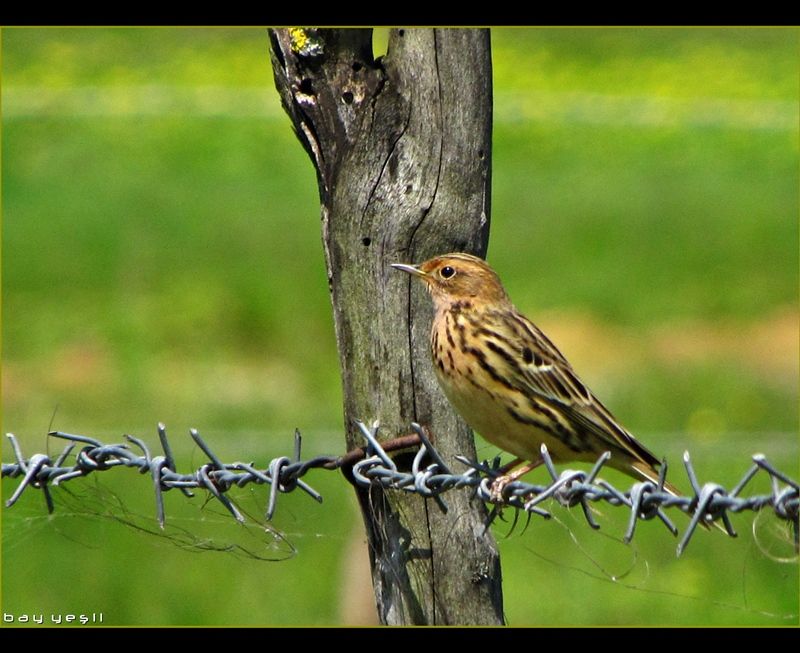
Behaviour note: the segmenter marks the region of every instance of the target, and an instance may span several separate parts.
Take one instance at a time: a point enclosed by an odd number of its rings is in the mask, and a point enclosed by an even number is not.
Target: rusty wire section
[[[545,446],[541,454],[552,481],[548,485],[530,484],[517,480],[503,487],[501,498],[492,493],[492,481],[501,475],[499,456],[491,463],[478,463],[456,455],[456,459],[468,468],[462,473],[453,473],[432,444],[423,427],[412,422],[413,435],[381,443],[377,439],[378,424],[369,429],[364,423],[356,422],[366,441],[366,446],[342,456],[320,456],[307,461],[301,460],[301,437],[296,430],[293,457],[274,458],[264,470],[256,469],[253,463],[222,463],[194,428],[189,433],[210,461],[188,474],[178,473],[163,423],[157,426],[163,454],[153,457],[143,440],[126,434],[127,444],[106,444],[86,436],[55,432],[49,435],[71,441],[54,461],[42,453],[25,459],[14,435],[8,434],[17,462],[2,464],[2,478],[23,478],[6,505],[11,507],[28,487],[42,490],[50,513],[55,509],[49,487],[119,466],[132,467],[150,476],[155,493],[157,521],[163,529],[165,521],[163,492],[176,488],[191,497],[191,489],[205,489],[241,523],[245,518],[225,493],[231,489],[253,483],[271,486],[265,512],[267,521],[274,516],[278,494],[300,489],[320,503],[322,496],[300,478],[312,469],[342,470],[355,484],[411,492],[434,499],[445,512],[448,506],[440,495],[455,488],[471,488],[478,498],[493,505],[489,524],[507,507],[546,518],[552,515],[540,505],[549,497],[568,507],[579,505],[590,527],[599,529],[590,509],[590,501],[626,507],[630,514],[624,541],[632,540],[638,521],[658,518],[674,536],[679,532],[663,510],[674,507],[692,516],[676,550],[680,557],[700,523],[719,522],[730,536],[737,536],[728,514],[772,508],[777,517],[792,524],[795,549],[800,545],[798,524],[799,484],[771,465],[761,453],[752,456],[753,464],[730,492],[716,482],[700,484],[687,451],[682,459],[693,494],[676,497],[662,490],[667,465],[662,465],[660,482],[638,482],[623,492],[598,476],[611,455],[603,454],[589,472],[572,470],[557,472]],[[747,484],[759,473],[769,475],[771,494],[740,497]],[[418,447],[410,470],[400,470],[387,452],[412,446]],[[71,465],[65,464],[77,443],[84,443]],[[141,450],[138,454],[131,445]]]

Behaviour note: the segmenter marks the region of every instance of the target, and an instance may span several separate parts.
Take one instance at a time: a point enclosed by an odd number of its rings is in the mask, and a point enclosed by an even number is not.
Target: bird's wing
[[[495,327],[489,331],[500,332],[499,324],[507,324],[514,333],[504,328],[506,344],[512,350],[507,352],[514,358],[516,364],[508,364],[508,372],[514,383],[561,413],[577,434],[593,436],[604,443],[596,449],[602,453],[604,445],[613,452],[621,450],[634,458],[658,466],[659,460],[618,423],[611,413],[582,382],[558,348],[528,319],[516,311],[509,325],[507,312],[494,318]]]

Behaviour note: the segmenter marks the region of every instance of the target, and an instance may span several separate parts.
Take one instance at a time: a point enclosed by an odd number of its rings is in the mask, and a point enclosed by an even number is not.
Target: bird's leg
[[[499,468],[498,471],[500,473],[500,477],[506,476],[513,468],[519,465],[525,461],[521,458],[515,458],[515,459]]]
[[[523,459],[517,458],[510,463],[504,466],[500,469],[501,475],[494,479],[490,487],[490,495],[493,502],[501,503],[503,499],[502,495],[504,490],[507,485],[541,465],[544,461],[540,458],[540,460],[529,462],[514,471],[514,467],[525,461]]]

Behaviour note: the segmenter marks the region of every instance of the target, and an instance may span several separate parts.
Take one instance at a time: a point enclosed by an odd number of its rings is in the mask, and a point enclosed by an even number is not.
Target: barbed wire
[[[7,434],[15,454],[16,463],[2,463],[2,478],[24,477],[5,505],[11,507],[28,487],[42,490],[49,512],[53,513],[54,505],[48,486],[56,486],[76,478],[122,466],[136,468],[142,473],[151,475],[155,493],[157,520],[163,530],[165,522],[163,492],[176,488],[188,496],[193,496],[191,489],[205,489],[225,507],[237,521],[244,522],[245,518],[235,504],[224,494],[234,487],[243,487],[250,483],[271,485],[265,516],[269,521],[275,513],[278,493],[287,493],[299,488],[318,502],[322,502],[322,496],[300,478],[312,468],[338,469],[340,456],[321,456],[305,461],[301,461],[301,434],[295,430],[293,459],[285,456],[273,459],[265,469],[257,470],[252,463],[238,462],[226,464],[217,457],[196,429],[190,429],[190,436],[210,460],[191,473],[178,474],[164,424],[158,423],[158,433],[164,454],[153,457],[144,440],[130,435],[123,435],[127,441],[141,449],[142,455],[133,451],[129,444],[105,444],[94,438],[52,430],[48,435],[71,441],[54,462],[46,454],[36,454],[25,460],[15,435]],[[78,442],[86,444],[76,453],[74,465],[64,465]]]
[[[499,456],[491,463],[472,461],[462,456],[454,457],[468,468],[464,473],[452,473],[420,424],[412,423],[414,434],[381,443],[377,440],[378,423],[369,428],[363,422],[355,422],[367,444],[342,456],[321,456],[305,461],[301,460],[301,434],[295,430],[293,457],[275,457],[265,469],[256,469],[253,463],[222,463],[194,428],[189,435],[210,460],[191,473],[178,474],[164,424],[157,425],[163,455],[152,456],[144,440],[125,434],[126,444],[105,444],[91,437],[55,431],[48,435],[71,441],[54,461],[44,453],[25,458],[14,434],[7,434],[17,462],[2,464],[2,478],[23,478],[5,505],[11,507],[28,487],[42,490],[49,513],[55,509],[49,487],[120,466],[136,468],[153,479],[158,524],[165,527],[164,492],[175,488],[192,497],[191,489],[204,489],[221,502],[234,518],[243,523],[245,518],[226,494],[230,489],[253,483],[271,486],[265,514],[267,521],[275,514],[278,495],[300,489],[320,503],[323,497],[301,478],[311,469],[342,470],[353,483],[363,487],[378,485],[386,489],[413,492],[436,501],[445,512],[449,508],[441,495],[456,488],[471,488],[478,499],[493,505],[486,527],[506,508],[547,519],[553,515],[540,505],[549,497],[566,507],[580,506],[587,523],[594,529],[601,528],[592,515],[590,503],[602,501],[615,506],[626,506],[630,514],[624,539],[627,543],[633,538],[638,521],[658,518],[674,536],[679,531],[663,510],[674,507],[692,516],[676,550],[679,557],[684,552],[698,525],[718,522],[729,536],[737,536],[728,514],[771,508],[777,517],[792,524],[795,551],[800,547],[798,520],[800,485],[775,467],[761,454],[752,455],[753,464],[729,492],[718,483],[700,483],[687,451],[682,458],[693,495],[675,496],[663,490],[668,465],[662,464],[659,482],[639,481],[623,492],[598,476],[610,457],[608,452],[600,456],[590,471],[564,470],[559,475],[545,446],[541,448],[542,459],[552,481],[547,485],[531,484],[516,480],[504,486],[499,496],[492,483],[503,474]],[[759,471],[769,477],[771,493],[761,495],[739,496]],[[400,470],[388,452],[418,446],[410,470]],[[72,465],[65,464],[78,442],[83,444]],[[131,445],[138,447],[142,453],[132,450]]]
[[[441,506],[447,507],[438,495],[452,488],[473,487],[479,499],[494,505],[488,521],[493,521],[504,507],[509,506],[547,519],[553,515],[539,505],[550,497],[566,507],[580,505],[587,523],[594,529],[600,529],[590,510],[590,502],[604,501],[612,505],[629,507],[630,515],[623,541],[630,542],[634,535],[637,521],[658,518],[676,536],[679,531],[661,508],[675,507],[691,515],[691,520],[677,547],[678,557],[685,550],[698,525],[721,521],[727,534],[733,537],[737,535],[728,514],[771,507],[778,517],[792,523],[795,551],[800,545],[798,522],[798,507],[800,503],[800,487],[797,482],[778,470],[761,454],[752,455],[753,464],[730,492],[717,483],[700,484],[688,452],[684,453],[683,462],[693,492],[693,496],[675,496],[663,490],[667,469],[666,461],[661,465],[659,483],[644,481],[635,483],[628,491],[623,492],[597,476],[610,458],[609,451],[600,456],[590,471],[568,470],[558,473],[546,446],[541,446],[541,455],[552,482],[547,485],[531,484],[517,480],[507,484],[498,498],[491,483],[503,473],[498,456],[491,464],[474,462],[460,455],[455,458],[471,469],[462,474],[453,474],[431,443],[423,427],[415,423],[411,425],[423,444],[413,460],[411,472],[401,471],[381,448],[377,438],[377,423],[371,430],[359,422],[359,427],[373,453],[353,466],[353,477],[361,484],[378,483],[384,487],[414,492],[439,499]],[[738,496],[760,470],[770,477],[771,494],[746,497]],[[434,462],[423,469],[422,462],[427,453]]]

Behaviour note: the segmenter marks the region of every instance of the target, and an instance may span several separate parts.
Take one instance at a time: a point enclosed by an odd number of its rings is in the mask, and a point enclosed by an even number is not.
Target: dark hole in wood
[[[362,238],[362,244],[365,246],[369,246],[371,243],[371,238],[369,237],[366,237]]]
[[[391,457],[399,471],[410,471],[412,468],[414,459],[416,455],[416,452],[400,452]],[[431,462],[428,455],[423,458],[423,466],[427,466]]]
[[[345,103],[348,104],[352,104],[352,103],[354,99],[353,93],[349,91],[347,91],[342,94],[342,98]]]
[[[356,72],[360,71],[363,67],[361,63],[356,61],[352,65],[352,69],[355,73]]]
[[[300,87],[301,92],[307,95],[313,95],[314,93],[312,82],[311,78],[305,78],[301,80]]]

